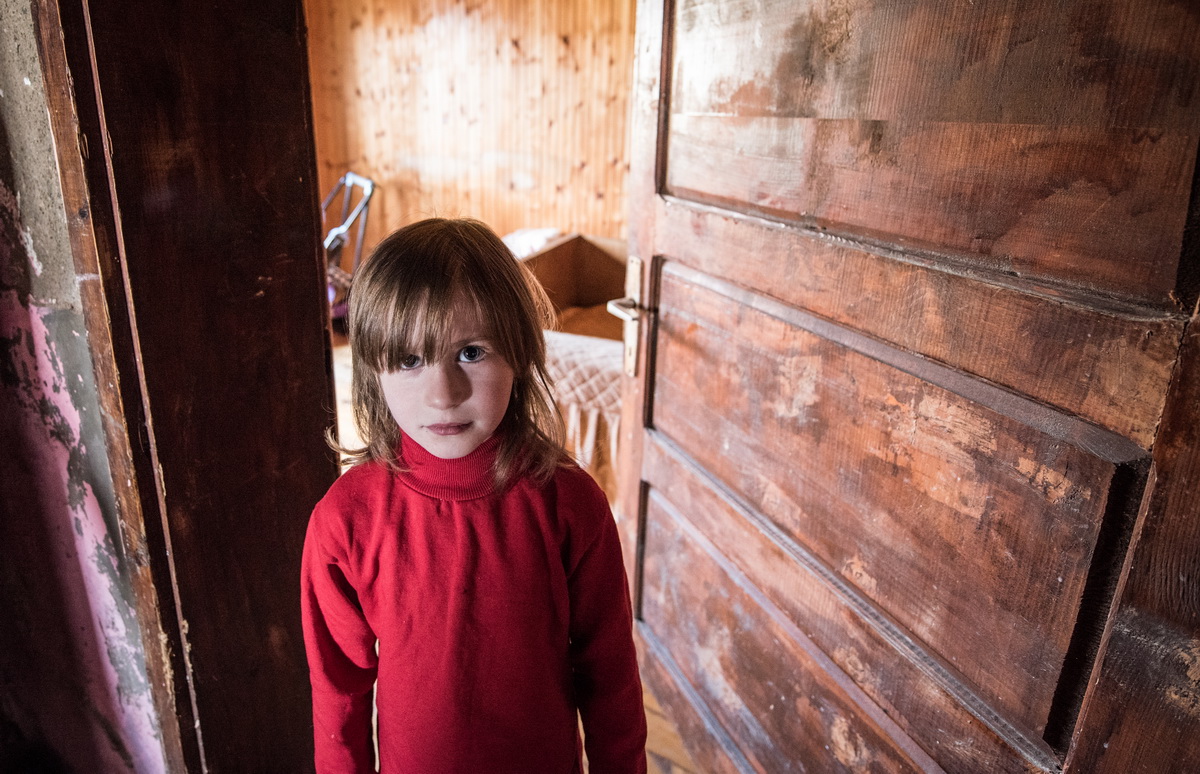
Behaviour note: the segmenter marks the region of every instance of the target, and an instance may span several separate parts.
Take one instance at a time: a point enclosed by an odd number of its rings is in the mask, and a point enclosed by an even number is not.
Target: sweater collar
[[[401,432],[398,455],[404,470],[399,475],[404,482],[419,493],[442,500],[467,500],[482,497],[494,491],[494,464],[499,444],[499,436],[494,434],[468,455],[457,459],[442,459],[432,454],[411,438]]]

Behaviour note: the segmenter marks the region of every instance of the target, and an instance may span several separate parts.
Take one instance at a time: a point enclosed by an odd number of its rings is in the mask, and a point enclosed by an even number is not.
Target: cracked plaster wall
[[[114,499],[84,321],[71,256],[34,34],[29,0],[0,0],[0,635],[0,771],[161,772],[164,768],[158,720],[154,711]]]

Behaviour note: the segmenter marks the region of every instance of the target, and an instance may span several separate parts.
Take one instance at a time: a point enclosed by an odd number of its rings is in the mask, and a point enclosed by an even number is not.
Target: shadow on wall
[[[55,298],[40,299],[34,288],[46,262],[71,262],[70,255],[37,255],[34,234],[22,223],[7,126],[0,122],[0,440],[0,711],[0,773],[91,771],[117,772],[162,770],[161,755],[146,744],[139,750],[127,740],[147,738],[141,729],[158,727],[149,702],[139,633],[129,598],[125,561],[112,537],[119,534],[82,314],[70,302]]]

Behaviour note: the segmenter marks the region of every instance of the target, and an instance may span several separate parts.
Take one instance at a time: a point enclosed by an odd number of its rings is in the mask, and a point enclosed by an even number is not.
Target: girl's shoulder
[[[394,474],[386,466],[376,462],[369,461],[356,464],[341,474],[330,487],[314,509],[313,518],[343,520],[353,514],[367,511],[382,498],[387,498]]]
[[[387,509],[395,476],[386,466],[372,462],[364,462],[351,467],[335,480],[321,500],[314,507],[308,526],[308,539],[329,555],[345,555],[350,553],[373,533],[377,514]]]
[[[592,476],[567,455],[560,462],[553,474],[552,479],[556,484],[564,484],[568,486],[577,486],[600,491],[599,485],[595,481]]]
[[[547,487],[553,494],[558,513],[573,521],[583,520],[591,523],[612,517],[606,495],[592,476],[573,461],[567,459],[556,469]]]
[[[565,566],[572,573],[584,556],[596,546],[600,546],[607,550],[614,546],[620,547],[615,520],[605,493],[591,475],[571,461],[557,469],[547,488],[552,495]]]
[[[364,489],[369,489],[383,484],[392,476],[392,471],[385,465],[376,461],[368,460],[353,465],[347,469],[337,478],[328,491],[326,496],[346,496]]]

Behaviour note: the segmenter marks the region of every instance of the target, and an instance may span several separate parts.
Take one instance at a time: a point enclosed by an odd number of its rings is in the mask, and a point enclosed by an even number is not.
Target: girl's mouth
[[[437,424],[425,426],[429,431],[440,436],[447,436],[456,435],[465,431],[470,425],[469,421],[468,423],[444,424]]]

